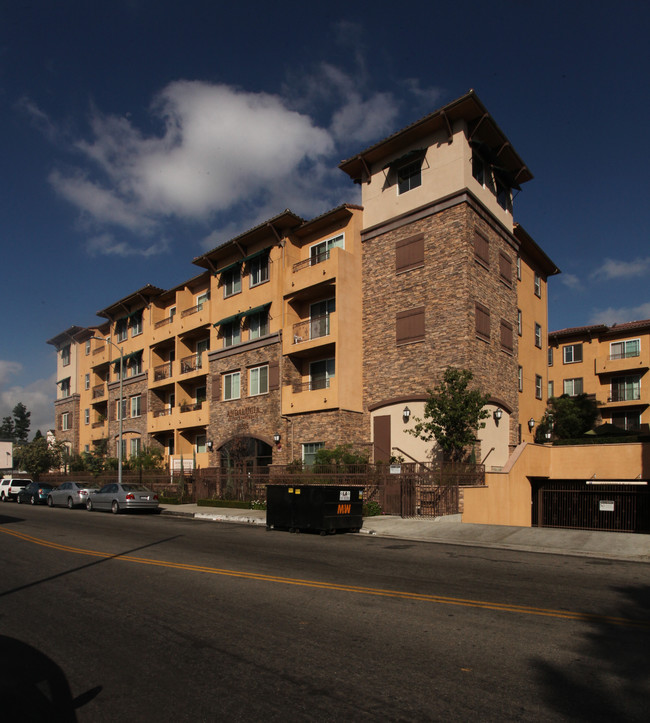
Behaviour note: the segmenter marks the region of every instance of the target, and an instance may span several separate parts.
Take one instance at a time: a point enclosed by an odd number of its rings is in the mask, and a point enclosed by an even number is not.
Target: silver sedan
[[[98,510],[109,510],[115,514],[123,510],[156,510],[159,505],[158,495],[152,490],[140,484],[122,483],[124,484],[110,483],[89,495],[86,506],[89,511]]]
[[[77,506],[81,506],[85,505],[89,495],[92,492],[97,491],[98,487],[94,485],[84,482],[63,482],[60,486],[49,491],[47,498],[47,503],[49,507],[58,506],[67,506],[70,510]]]

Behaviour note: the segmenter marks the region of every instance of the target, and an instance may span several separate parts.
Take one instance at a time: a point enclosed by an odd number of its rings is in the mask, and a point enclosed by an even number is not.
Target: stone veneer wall
[[[296,415],[288,418],[292,421],[285,422],[286,437],[283,433],[283,439],[286,439],[287,455],[287,462],[302,458],[302,443],[322,442],[326,448],[330,449],[336,446],[350,444],[355,451],[370,453],[370,445],[367,428],[366,414],[344,410],[330,410]]]
[[[78,393],[66,398],[55,401],[55,435],[57,442],[63,442],[71,445],[71,452],[75,454],[79,453],[79,435],[80,425],[83,421],[80,414],[80,399]],[[70,414],[68,430],[62,430],[62,415],[66,412]]]
[[[392,222],[386,231],[364,232],[363,269],[364,408],[387,399],[412,394],[420,394],[433,387],[447,366],[466,368],[474,372],[476,384],[486,393],[502,401],[512,409],[510,440],[515,444],[518,419],[517,362],[517,305],[515,271],[516,251],[508,241],[509,237],[472,198],[465,195],[455,205],[447,204],[443,209],[412,221],[407,218]],[[425,306],[425,340],[398,346],[396,342],[396,313]],[[396,273],[395,243],[420,233],[424,234],[424,264],[420,267]],[[489,342],[478,339],[475,330],[475,305],[477,301],[489,308],[491,332]],[[489,240],[490,262],[487,269],[474,259],[474,229],[479,231]],[[512,325],[514,346],[512,355],[502,351],[500,341],[500,321],[502,317]],[[512,262],[513,280],[509,287],[499,278],[499,251],[506,252]]]
[[[128,439],[138,435],[141,439],[141,447],[149,446],[150,440],[147,432],[148,376],[144,373],[132,378],[124,379],[123,386],[123,395],[126,402],[126,413],[123,422],[123,438]],[[117,440],[119,433],[119,422],[116,418],[117,402],[119,398],[120,387],[119,381],[109,383],[108,395],[108,456],[117,456]],[[141,394],[141,413],[139,417],[130,418],[130,397]],[[126,457],[128,458],[130,450],[127,442],[126,449]]]

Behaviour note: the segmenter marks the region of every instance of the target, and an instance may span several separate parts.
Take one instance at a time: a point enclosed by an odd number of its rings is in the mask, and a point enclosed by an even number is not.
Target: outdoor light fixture
[[[409,421],[411,414],[411,410],[406,405],[403,411],[403,422],[406,423]]]
[[[531,416],[531,418],[528,422],[528,426],[531,433],[535,425],[535,421]]]
[[[212,451],[213,446],[213,442],[210,440],[209,439],[206,443],[206,444],[208,451]]]
[[[274,443],[277,445],[279,444],[281,440],[281,436],[279,433],[275,433],[273,436]]]
[[[495,420],[497,423],[501,420],[503,413],[502,409],[498,406],[494,412],[493,411],[493,416]]]

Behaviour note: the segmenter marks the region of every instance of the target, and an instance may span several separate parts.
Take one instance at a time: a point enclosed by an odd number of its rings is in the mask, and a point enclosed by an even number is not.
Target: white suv
[[[33,481],[30,479],[21,479],[9,478],[0,480],[0,501],[5,502],[9,499],[15,499],[19,491]]]

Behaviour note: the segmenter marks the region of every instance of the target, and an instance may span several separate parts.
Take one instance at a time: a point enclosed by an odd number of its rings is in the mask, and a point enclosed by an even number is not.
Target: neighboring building
[[[367,449],[377,462],[394,456],[426,461],[432,448],[405,432],[422,413],[427,393],[448,365],[471,369],[477,385],[490,394],[490,416],[476,458],[499,470],[519,441],[533,439],[526,420],[540,420],[546,405],[547,278],[559,270],[513,218],[513,191],[533,177],[473,91],[339,165],[362,189],[362,206],[343,205],[309,221],[287,211],[192,260],[203,272],[169,291],[148,285],[99,312],[105,321],[89,328],[72,327],[48,341],[57,348],[57,436],[79,453],[107,443],[115,455],[121,413],[124,457],[135,455],[146,444],[163,448],[172,468],[226,464],[236,460],[252,468],[299,459],[309,463],[319,448],[348,443]],[[120,354],[126,361],[122,375],[123,401],[120,406]]]
[[[0,440],[0,473],[10,473],[13,469],[13,442],[8,440]]]
[[[598,403],[600,414],[604,423],[611,423],[625,430],[646,433],[650,430],[650,354],[650,319],[611,325],[596,325],[565,329],[549,333],[548,366],[549,379],[548,396],[575,395],[585,393],[594,396]]]

